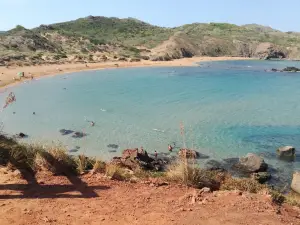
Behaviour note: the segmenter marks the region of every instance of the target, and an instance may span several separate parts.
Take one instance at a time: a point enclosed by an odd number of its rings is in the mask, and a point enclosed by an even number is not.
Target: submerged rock
[[[108,144],[107,147],[110,148],[114,148],[115,149],[119,148],[119,145],[115,144]]]
[[[73,153],[78,152],[78,149],[71,149],[70,148],[69,153]]]
[[[298,171],[299,172],[295,172],[293,175],[293,177],[291,185],[291,189],[297,193],[300,194],[300,172]]]
[[[87,134],[82,132],[76,132],[71,136],[74,138],[82,138],[86,136],[87,136]]]
[[[62,134],[60,135],[68,135],[74,132],[75,131],[64,129],[62,129],[58,131]]]
[[[210,160],[205,163],[205,168],[212,171],[225,171],[224,165],[220,162],[215,160]]]
[[[180,149],[178,153],[179,157],[184,158],[199,158],[199,153],[197,151],[189,149]]]
[[[276,152],[278,157],[281,159],[294,159],[295,155],[295,148],[292,146],[286,146],[278,148]]]
[[[263,158],[257,155],[252,153],[248,153],[245,157],[240,158],[238,164],[237,162],[236,167],[250,173],[264,172],[268,169],[268,165],[265,162]]]
[[[252,177],[252,179],[256,180],[260,183],[262,184],[266,182],[271,179],[271,174],[270,174],[267,172],[259,172],[257,173],[253,173],[251,177]]]

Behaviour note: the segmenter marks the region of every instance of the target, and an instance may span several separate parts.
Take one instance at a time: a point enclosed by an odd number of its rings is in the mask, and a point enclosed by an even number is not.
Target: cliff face
[[[207,24],[195,23],[173,28],[165,28],[152,25],[132,18],[124,19],[90,16],[72,21],[48,25],[43,25],[32,30],[28,30],[21,26],[0,34],[0,64],[4,65],[8,62],[15,61],[25,61],[30,64],[51,62],[56,63],[83,61],[115,60],[120,59],[130,61],[140,59],[163,60],[171,60],[185,57],[200,56],[231,56],[254,57],[263,59],[278,58],[300,59],[300,33],[294,32],[283,32],[267,27],[254,24],[242,26],[223,23],[211,23]]]
[[[151,60],[169,60],[187,57],[198,56],[211,56],[215,57],[220,56],[226,56],[251,57],[263,59],[269,59],[276,58],[280,59],[289,58],[298,58],[300,54],[299,48],[293,47],[286,47],[280,46],[267,42],[260,43],[256,42],[252,42],[248,43],[236,40],[232,41],[225,40],[214,38],[204,37],[200,43],[196,43],[192,40],[185,34],[181,34],[179,35],[173,36],[168,40],[163,43],[152,50]]]

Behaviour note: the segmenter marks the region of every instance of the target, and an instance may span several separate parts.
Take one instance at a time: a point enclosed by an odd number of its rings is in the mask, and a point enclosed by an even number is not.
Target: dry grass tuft
[[[257,193],[262,190],[267,188],[267,186],[259,183],[258,181],[252,179],[246,178],[234,178],[230,176],[228,176],[224,181],[221,186],[221,190],[238,190],[253,193]]]
[[[170,166],[166,174],[167,179],[171,181],[179,182],[180,183],[197,188],[209,187],[213,190],[218,190],[220,186],[220,184],[224,176],[224,174],[214,171],[205,170],[197,167],[194,165],[188,165],[184,162],[180,162]]]
[[[130,178],[130,174],[126,173],[126,171],[124,169],[117,165],[111,164],[107,164],[106,167],[106,176],[111,177],[111,179],[120,181],[124,181],[129,179]]]
[[[96,159],[93,165],[93,167],[92,172],[95,173],[101,173],[105,172],[106,164],[105,162],[98,159]]]

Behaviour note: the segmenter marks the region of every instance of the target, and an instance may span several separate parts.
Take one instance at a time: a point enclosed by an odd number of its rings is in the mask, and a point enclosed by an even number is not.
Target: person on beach
[[[173,148],[169,143],[168,148],[169,152],[172,152]]]
[[[143,145],[142,147],[141,145],[140,151],[143,155],[144,152]]]
[[[157,159],[158,155],[157,151],[155,150],[154,156],[155,154],[155,159]]]

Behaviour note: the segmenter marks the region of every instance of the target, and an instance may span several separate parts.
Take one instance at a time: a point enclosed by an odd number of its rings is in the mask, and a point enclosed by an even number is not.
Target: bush
[[[93,173],[104,172],[105,172],[106,165],[105,162],[96,159],[93,165]]]
[[[54,61],[55,60],[58,60],[63,58],[67,58],[67,55],[64,53],[59,53],[61,54],[57,54],[53,56]]]
[[[224,180],[223,184],[221,186],[221,190],[238,190],[253,193],[257,193],[262,190],[267,188],[267,186],[265,185],[260,184],[258,181],[252,179],[246,178],[241,178],[243,179],[229,177],[228,178]]]
[[[278,191],[274,190],[271,190],[270,193],[272,199],[272,203],[273,202],[279,205],[280,205],[286,201],[286,199],[284,195]]]
[[[95,45],[102,45],[106,44],[105,40],[101,39],[100,40],[98,39],[92,39],[94,38],[90,39],[90,42]]]
[[[37,169],[43,170],[47,170],[51,172],[56,175],[67,174],[71,173],[73,174],[77,174],[77,166],[76,162],[73,157],[67,154],[66,150],[59,146],[57,147],[50,147],[46,150],[40,150],[35,160],[35,164]]]
[[[106,176],[111,177],[111,179],[115,180],[122,181],[126,180],[130,178],[131,177],[127,174],[126,173],[124,169],[117,165],[111,164],[107,164],[106,167]]]
[[[213,190],[218,190],[220,186],[220,184],[224,176],[225,175],[216,171],[211,171],[198,168],[196,166],[190,165],[186,165],[188,164],[184,162],[180,162],[170,166],[168,170],[166,175],[169,180],[178,182],[197,188],[209,187]]]

